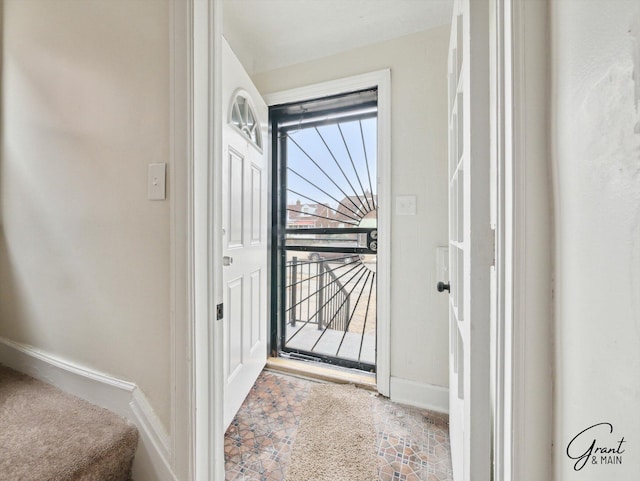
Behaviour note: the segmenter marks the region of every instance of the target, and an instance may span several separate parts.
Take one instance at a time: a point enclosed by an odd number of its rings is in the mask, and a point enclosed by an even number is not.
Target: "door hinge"
[[[221,304],[217,304],[216,309],[216,320],[222,320],[223,318],[223,303],[219,303]]]

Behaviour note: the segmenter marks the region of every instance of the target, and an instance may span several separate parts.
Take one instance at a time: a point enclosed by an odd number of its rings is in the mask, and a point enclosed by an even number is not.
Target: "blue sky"
[[[290,171],[288,173],[288,188],[309,197],[315,201],[326,204],[332,207],[337,207],[337,202],[329,196],[341,200],[347,195],[363,195],[364,191],[372,191],[375,195],[377,171],[376,140],[377,118],[361,120],[362,134],[360,128],[360,122],[354,121],[339,123],[345,140],[344,142],[337,124],[318,127],[305,128],[295,131],[289,131],[289,138],[287,142],[288,166],[318,187],[313,186]],[[287,204],[294,204],[299,198],[302,203],[311,203],[311,201],[288,191]],[[319,166],[314,165],[309,158],[310,156]],[[353,166],[350,159],[349,154],[353,160]],[[301,147],[309,156],[302,152]],[[326,194],[317,189],[325,190]],[[329,150],[333,153],[334,159]]]

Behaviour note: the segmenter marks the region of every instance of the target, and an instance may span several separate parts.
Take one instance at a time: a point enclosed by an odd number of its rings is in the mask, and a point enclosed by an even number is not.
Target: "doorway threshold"
[[[313,362],[296,360],[280,357],[269,357],[267,360],[266,369],[308,379],[341,384],[353,384],[360,388],[372,391],[377,391],[376,376],[372,373],[367,373],[335,366]]]

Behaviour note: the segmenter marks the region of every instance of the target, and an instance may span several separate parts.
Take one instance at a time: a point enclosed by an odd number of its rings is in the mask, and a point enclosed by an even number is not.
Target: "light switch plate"
[[[413,195],[404,195],[400,196],[396,196],[396,215],[416,215],[417,196]]]
[[[148,200],[165,200],[166,196],[165,192],[166,178],[166,163],[152,163],[148,165]]]

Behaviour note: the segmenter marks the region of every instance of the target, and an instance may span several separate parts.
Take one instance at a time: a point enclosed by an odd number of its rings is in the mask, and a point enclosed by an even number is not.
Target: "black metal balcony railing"
[[[375,256],[352,253],[323,251],[309,253],[307,258],[301,258],[294,254],[289,256],[284,264],[285,276],[284,323],[282,333],[282,348],[291,356],[325,361],[369,371],[375,371],[376,289]]]
[[[347,330],[350,310],[350,297],[339,278],[335,274],[332,269],[328,268],[325,260],[300,261],[296,256],[286,264],[287,278],[291,281],[287,286],[287,295],[290,300],[288,311],[288,323],[295,328],[297,323],[316,324],[318,331],[327,328],[343,332]]]

